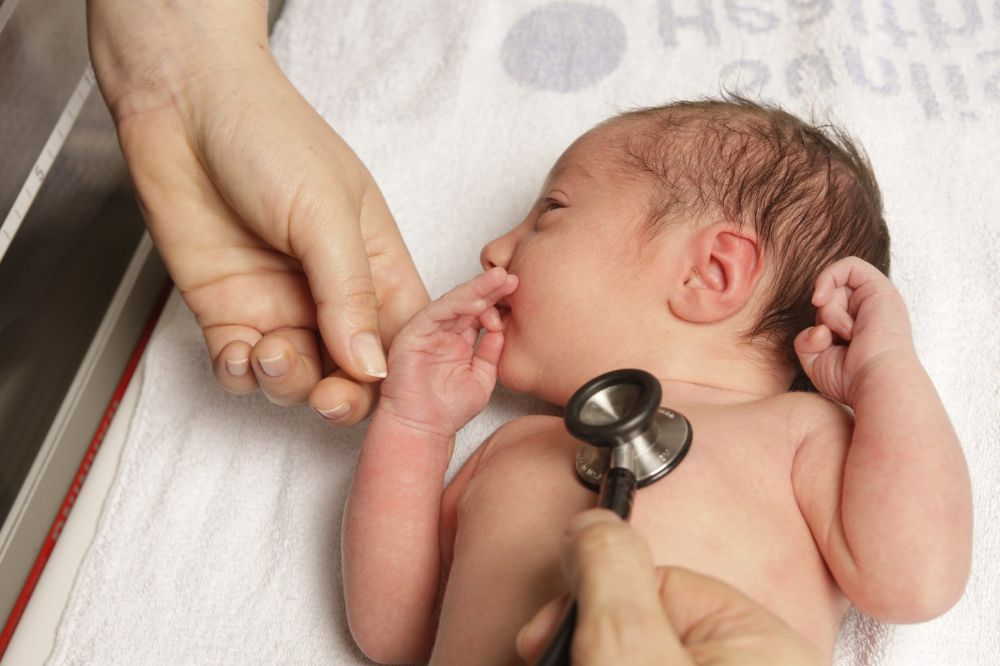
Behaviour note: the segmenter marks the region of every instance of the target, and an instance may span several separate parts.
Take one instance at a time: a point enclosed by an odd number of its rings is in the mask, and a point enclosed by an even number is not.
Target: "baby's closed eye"
[[[541,209],[543,214],[565,207],[561,202],[553,198],[549,197],[546,197],[541,200]]]

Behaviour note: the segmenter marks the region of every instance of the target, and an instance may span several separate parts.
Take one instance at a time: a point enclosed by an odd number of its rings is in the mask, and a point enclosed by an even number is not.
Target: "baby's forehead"
[[[681,199],[692,192],[701,197],[701,179],[712,175],[712,164],[743,156],[748,160],[773,142],[771,135],[760,137],[761,131],[752,131],[761,121],[751,112],[736,108],[703,108],[696,105],[689,107],[649,109],[631,112],[609,119],[580,136],[561,156],[550,173],[550,179],[582,167],[602,180],[645,186],[658,196],[668,189]]]
[[[568,178],[584,180],[610,180],[629,174],[628,163],[629,128],[620,119],[610,123],[606,123],[592,129],[582,135],[571,144],[557,160],[548,174],[547,182],[552,182],[562,178]]]

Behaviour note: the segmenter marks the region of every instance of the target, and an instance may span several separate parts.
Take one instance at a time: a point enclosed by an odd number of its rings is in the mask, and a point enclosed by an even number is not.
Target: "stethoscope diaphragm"
[[[692,438],[692,430],[689,422],[682,414],[660,406],[662,391],[659,381],[650,373],[636,369],[623,369],[606,373],[588,382],[575,392],[568,403],[564,419],[568,432],[583,442],[576,456],[575,466],[579,479],[591,489],[598,490],[607,471],[614,466],[627,468],[634,474],[639,489],[649,485],[673,470],[683,459],[689,450]]]

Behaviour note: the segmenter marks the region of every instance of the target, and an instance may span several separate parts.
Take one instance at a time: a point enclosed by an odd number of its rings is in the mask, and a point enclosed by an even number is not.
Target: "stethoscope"
[[[575,392],[567,404],[564,420],[569,433],[583,442],[576,456],[575,467],[579,479],[590,488],[599,491],[597,506],[610,509],[625,520],[629,519],[636,490],[659,480],[679,465],[689,450],[692,438],[692,429],[687,419],[680,413],[661,407],[662,389],[656,377],[642,370],[626,369],[608,372],[588,382]],[[576,605],[574,601],[535,666],[552,666],[570,663],[570,649],[576,621]]]

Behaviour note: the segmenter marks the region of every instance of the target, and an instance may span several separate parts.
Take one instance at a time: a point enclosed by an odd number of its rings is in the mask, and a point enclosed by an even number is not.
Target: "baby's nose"
[[[488,270],[499,265],[505,269],[509,267],[510,254],[509,250],[504,250],[502,240],[503,242],[504,236],[493,240],[485,245],[480,254],[480,263],[484,270]]]

